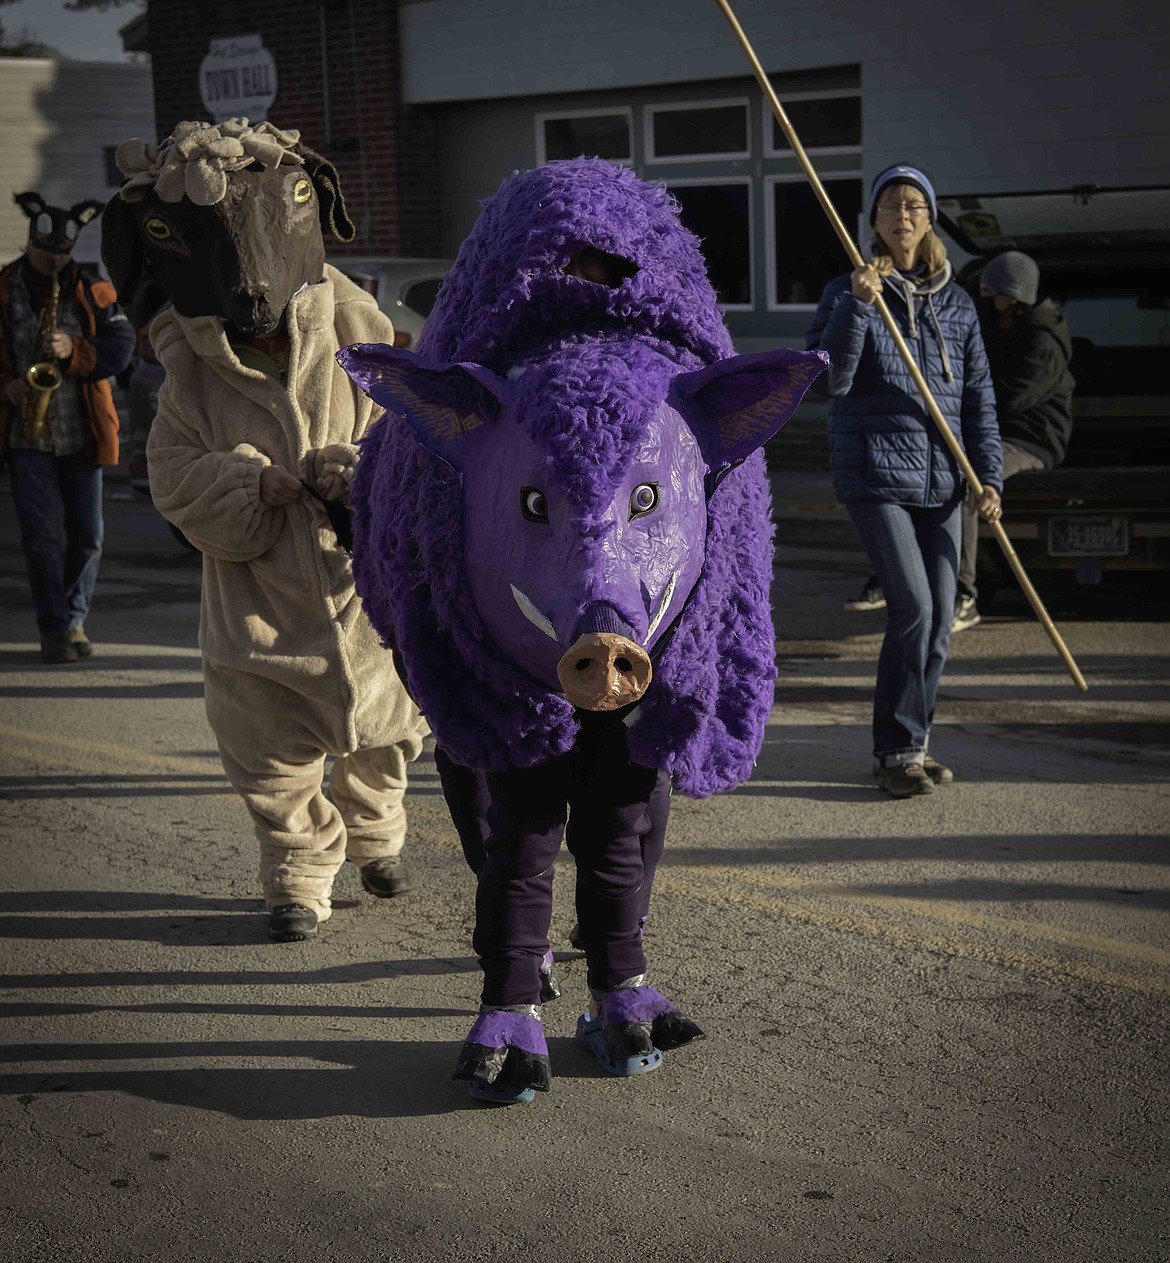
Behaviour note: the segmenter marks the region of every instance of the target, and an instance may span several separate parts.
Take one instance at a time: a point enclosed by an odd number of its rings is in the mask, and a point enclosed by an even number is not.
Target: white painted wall
[[[12,199],[12,193],[35,189],[51,204],[68,206],[87,198],[109,199],[118,187],[107,183],[102,147],[115,146],[134,135],[154,140],[155,126],[150,65],[0,58],[0,165],[5,182],[0,191],[0,261],[6,262],[24,250],[29,222]],[[81,232],[74,254],[79,262],[96,262],[100,256],[100,220],[95,220]]]

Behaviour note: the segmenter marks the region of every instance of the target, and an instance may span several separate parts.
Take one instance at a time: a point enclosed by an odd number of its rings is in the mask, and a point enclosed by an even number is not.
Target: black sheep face
[[[211,206],[198,206],[185,197],[177,203],[163,202],[153,190],[133,205],[132,214],[149,268],[183,317],[217,316],[245,335],[268,335],[278,328],[290,299],[304,286],[322,280],[325,254],[316,187],[303,166],[282,166],[266,168],[250,167],[232,174],[225,197]]]

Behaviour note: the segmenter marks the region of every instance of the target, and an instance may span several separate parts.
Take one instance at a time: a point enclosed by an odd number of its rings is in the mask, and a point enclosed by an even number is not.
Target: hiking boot
[[[40,656],[43,663],[56,664],[76,663],[81,656],[76,645],[72,641],[68,633],[60,633],[41,636]]]
[[[871,575],[857,597],[845,602],[843,607],[847,610],[864,611],[871,611],[885,608],[886,602],[881,586],[876,576]]]
[[[389,898],[405,893],[411,889],[412,883],[403,863],[401,855],[395,855],[375,859],[361,866],[359,870],[362,887],[368,892],[380,898]]]
[[[934,786],[923,765],[916,763],[909,763],[886,766],[879,766],[874,773],[880,787],[895,798],[903,798],[933,792]]]
[[[270,909],[268,932],[269,939],[274,942],[290,942],[303,941],[317,936],[318,917],[312,909],[295,903],[290,903]]]
[[[927,754],[924,758],[923,767],[928,777],[936,785],[953,783],[954,775],[951,769],[938,762]]]
[[[973,627],[981,622],[981,616],[977,608],[975,598],[961,594],[956,600],[952,624],[952,633]]]
[[[93,652],[93,646],[85,632],[84,627],[79,626],[70,629],[67,634],[69,640],[76,649],[79,658],[86,658],[91,656]]]

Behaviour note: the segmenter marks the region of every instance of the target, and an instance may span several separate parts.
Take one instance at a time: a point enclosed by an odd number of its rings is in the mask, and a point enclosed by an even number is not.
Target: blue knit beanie
[[[886,169],[876,176],[871,187],[869,215],[869,224],[874,225],[878,198],[883,190],[890,185],[907,185],[917,188],[928,202],[930,209],[930,216],[932,225],[937,222],[937,201],[932,183],[922,171],[912,166],[904,164],[897,164]]]

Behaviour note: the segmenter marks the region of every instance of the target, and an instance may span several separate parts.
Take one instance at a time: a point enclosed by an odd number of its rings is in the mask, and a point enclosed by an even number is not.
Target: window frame
[[[763,179],[765,203],[764,209],[765,227],[765,250],[767,274],[766,299],[766,311],[770,313],[801,312],[816,312],[819,299],[810,303],[779,303],[776,298],[776,262],[775,187],[781,184],[807,184],[807,177],[802,173],[779,173],[765,175]],[[819,177],[824,184],[843,179],[855,180],[860,184],[864,203],[864,179],[862,169],[819,172]],[[845,224],[846,228],[856,233],[856,225]]]
[[[643,142],[646,165],[662,166],[706,162],[741,161],[751,158],[751,102],[749,96],[738,97],[653,103],[643,106]],[[684,155],[657,156],[654,147],[653,114],[660,112],[674,112],[712,108],[723,108],[736,106],[743,107],[746,147],[743,151],[689,153]]]
[[[726,312],[752,312],[756,310],[757,291],[756,280],[755,217],[755,200],[753,196],[753,178],[749,175],[730,175],[684,178],[673,180],[668,177],[661,177],[668,193],[677,187],[742,185],[747,187],[748,193],[747,205],[748,211],[748,273],[750,298],[747,304],[719,302],[720,310]]]
[[[862,92],[859,86],[855,88],[840,88],[803,91],[784,94],[777,93],[783,107],[790,102],[847,98],[862,99]],[[764,155],[765,159],[790,158],[794,157],[794,150],[789,147],[776,148],[772,145],[774,117],[769,101],[765,95],[761,103],[763,111],[763,133]],[[834,156],[862,155],[865,135],[863,130],[861,142],[851,145],[810,146],[805,149],[809,155]]]
[[[538,112],[535,116],[535,133],[537,166],[546,165],[549,160],[546,150],[544,125],[546,121],[616,115],[622,116],[626,119],[628,146],[628,156],[624,158],[610,158],[604,159],[631,167],[635,164],[635,141],[632,105],[581,109]]]

